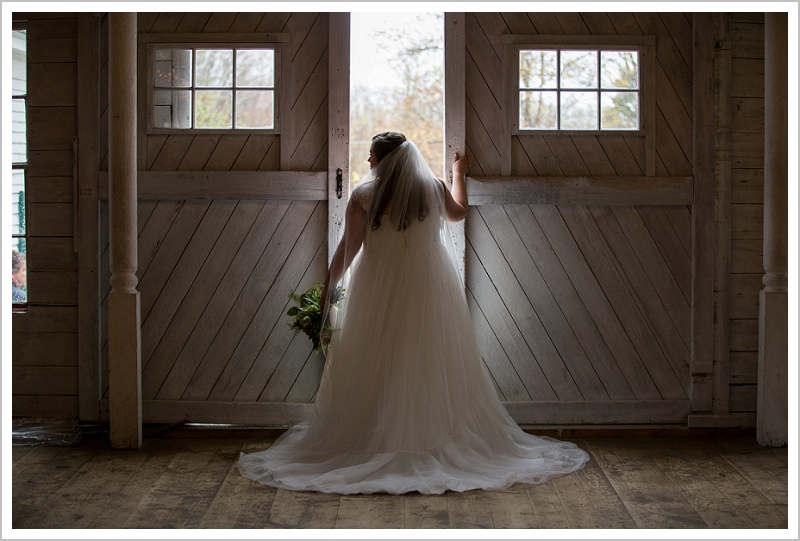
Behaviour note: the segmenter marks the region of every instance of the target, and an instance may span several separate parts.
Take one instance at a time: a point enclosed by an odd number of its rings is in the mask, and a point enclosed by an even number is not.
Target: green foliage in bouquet
[[[318,351],[328,347],[332,334],[330,319],[326,320],[323,328],[322,321],[323,315],[320,302],[322,290],[324,286],[321,282],[316,282],[308,290],[301,294],[291,291],[288,297],[297,304],[287,311],[287,315],[294,318],[289,327],[297,333],[302,332],[307,335],[312,342],[313,350]],[[330,299],[331,306],[337,305],[343,296],[343,291],[342,287],[336,287]]]

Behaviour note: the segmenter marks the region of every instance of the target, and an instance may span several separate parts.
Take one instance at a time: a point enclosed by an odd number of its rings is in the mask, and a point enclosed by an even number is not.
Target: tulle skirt
[[[477,489],[504,489],[516,482],[540,483],[583,467],[589,456],[574,444],[523,432],[500,402],[490,376],[479,355],[460,278],[451,257],[438,236],[413,227],[403,233],[381,230],[370,232],[346,290],[346,303],[337,318],[342,322],[332,339],[312,417],[286,431],[267,450],[241,455],[237,466],[242,475],[264,484],[280,488],[344,494],[381,492],[399,494],[413,491],[429,494]]]

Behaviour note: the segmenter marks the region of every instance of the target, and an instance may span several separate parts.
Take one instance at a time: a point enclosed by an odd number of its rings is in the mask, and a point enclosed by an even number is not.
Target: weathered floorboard
[[[439,496],[408,494],[337,495],[274,489],[242,477],[235,466],[240,452],[252,452],[268,447],[281,432],[275,431],[230,431],[227,437],[205,436],[202,430],[188,429],[165,433],[159,438],[147,437],[141,450],[112,450],[106,440],[88,440],[75,447],[15,447],[13,466],[13,525],[14,529],[121,528],[320,529],[391,529],[414,528],[445,529],[505,529],[564,528],[615,529],[648,528],[782,529],[788,528],[788,474],[787,449],[758,447],[753,435],[693,435],[677,430],[654,435],[653,430],[643,429],[643,434],[595,435],[559,439],[573,441],[590,454],[590,461],[580,471],[540,484],[516,484],[502,491],[448,492]]]

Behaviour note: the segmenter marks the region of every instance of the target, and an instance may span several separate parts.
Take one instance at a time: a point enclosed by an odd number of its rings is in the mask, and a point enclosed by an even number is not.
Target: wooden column
[[[137,241],[137,168],[136,121],[137,13],[111,13],[109,17],[109,154],[110,185],[109,190],[110,224],[110,280],[111,290],[108,296],[109,408],[111,445],[116,448],[140,448],[142,441],[140,298],[137,289],[138,280],[136,273],[138,264]]]
[[[788,203],[788,18],[786,13],[765,13],[765,147],[764,194],[764,232],[763,259],[765,271],[763,279],[764,287],[760,293],[758,390],[757,405],[757,439],[760,444],[770,446],[784,446],[788,440],[788,264]]]

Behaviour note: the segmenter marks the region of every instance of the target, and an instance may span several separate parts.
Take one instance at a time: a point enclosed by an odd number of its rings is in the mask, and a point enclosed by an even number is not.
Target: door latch
[[[342,197],[343,186],[342,169],[338,168],[336,172],[336,194],[338,199],[341,199]]]

